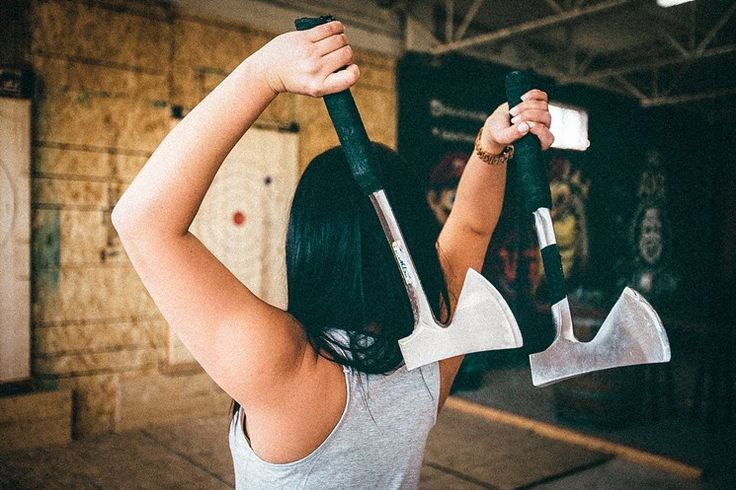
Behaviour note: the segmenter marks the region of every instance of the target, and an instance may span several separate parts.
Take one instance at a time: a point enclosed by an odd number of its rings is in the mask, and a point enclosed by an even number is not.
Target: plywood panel
[[[0,98],[0,340],[0,382],[20,381],[30,376],[30,268],[29,264],[30,232],[30,100]]]

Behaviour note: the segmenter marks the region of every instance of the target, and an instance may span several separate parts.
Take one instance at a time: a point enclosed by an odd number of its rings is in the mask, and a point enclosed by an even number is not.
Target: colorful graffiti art
[[[464,169],[469,156],[462,152],[452,151],[445,154],[431,171],[429,178],[429,187],[427,191],[427,200],[433,212],[440,223],[444,224],[451,211],[455,198],[456,192],[460,177]]]
[[[561,157],[557,157],[552,160],[550,167],[550,188],[552,200],[551,214],[558,247],[560,251],[562,266],[567,283],[571,285],[579,283],[586,269],[589,255],[586,204],[590,184],[582,179],[580,170],[573,170],[570,161]]]

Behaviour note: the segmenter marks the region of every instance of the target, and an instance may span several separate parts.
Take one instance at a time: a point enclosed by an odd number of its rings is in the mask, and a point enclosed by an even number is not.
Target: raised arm
[[[444,226],[438,241],[442,257],[450,267],[453,282],[460,281],[456,288],[450,286],[455,292],[459,291],[467,269],[471,267],[479,271],[482,266],[488,245],[501,213],[504,196],[507,164],[489,164],[482,161],[475,150],[469,160],[460,180],[452,210]],[[539,90],[533,90],[525,95],[523,102],[510,110],[506,103],[499,106],[485,121],[479,143],[483,152],[492,155],[501,154],[505,148],[530,131],[539,137],[543,148],[548,149],[554,139],[549,130],[550,120],[546,93]]]
[[[271,101],[282,91],[317,96],[349,88],[359,77],[358,68],[352,64],[352,52],[339,22],[332,22],[307,31],[287,33],[277,37],[244,61],[174,128],[152,155],[113,210],[112,220],[130,260],[164,317],[193,355],[217,383],[234,398],[246,406],[254,399],[261,399],[268,394],[277,395],[280,385],[298,369],[308,347],[301,329],[288,314],[260,300],[231,274],[188,230],[207,191],[225,157]],[[339,68],[347,65],[347,69],[334,73]]]
[[[507,163],[496,165],[484,163],[474,151],[466,165],[457,189],[455,201],[438,240],[438,248],[449,290],[454,302],[459,295],[468,267],[481,271],[489,243],[501,213],[504,196]],[[480,140],[481,149],[487,154],[496,155],[530,131],[539,137],[543,149],[548,150],[554,139],[548,128],[551,121],[548,109],[547,93],[538,90],[533,90],[524,95],[524,101],[509,111],[508,104],[501,104],[485,121]],[[448,359],[443,366],[443,380],[448,389],[463,358]]]

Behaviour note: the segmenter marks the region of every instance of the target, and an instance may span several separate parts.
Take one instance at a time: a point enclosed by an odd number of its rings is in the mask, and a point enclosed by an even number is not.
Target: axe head
[[[546,386],[584,373],[631,365],[668,362],[671,356],[669,342],[661,321],[655,310],[638,292],[626,287],[594,338],[588,342],[581,342],[575,339],[559,335],[545,351],[530,355],[530,361],[533,385],[538,386]]]
[[[521,347],[522,338],[516,321],[508,305],[499,292],[479,272],[469,269],[451,321],[446,327],[440,324],[429,311],[420,310],[412,334],[399,340],[400,348],[408,370],[440,360],[473,352]]]

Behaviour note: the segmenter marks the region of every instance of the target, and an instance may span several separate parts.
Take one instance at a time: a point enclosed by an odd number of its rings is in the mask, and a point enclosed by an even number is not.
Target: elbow
[[[122,202],[118,202],[113,208],[111,214],[111,223],[119,237],[123,240],[130,236],[135,228],[134,224],[134,220],[128,207]]]
[[[466,227],[468,233],[478,237],[491,239],[489,238],[492,236],[498,222],[498,218],[493,220],[485,220],[481,222],[477,223],[468,223]]]
[[[122,225],[123,216],[120,216],[124,213],[121,208],[118,202],[113,208],[111,212],[111,222],[114,229],[119,232]]]

